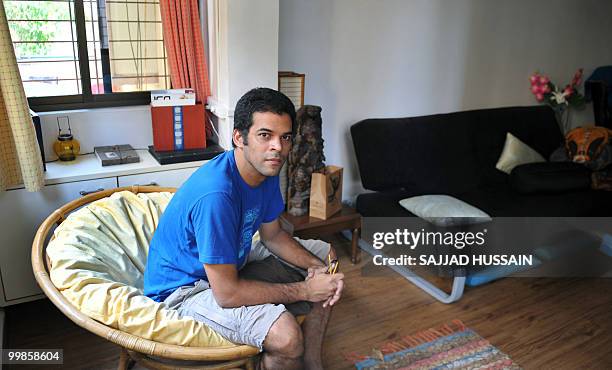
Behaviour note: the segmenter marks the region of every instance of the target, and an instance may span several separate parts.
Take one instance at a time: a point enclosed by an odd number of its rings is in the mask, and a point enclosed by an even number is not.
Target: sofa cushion
[[[489,215],[477,208],[459,199],[446,195],[424,195],[420,196],[406,198],[399,201],[400,205],[412,213],[425,220],[438,226],[448,226],[470,224],[485,222],[492,220]]]
[[[523,194],[546,193],[560,193],[573,190],[590,189],[591,179],[590,172],[584,165],[571,162],[547,162],[545,163],[533,163],[521,165],[514,168],[510,175],[510,183],[513,189],[519,193]]]
[[[510,174],[513,168],[520,165],[529,163],[546,162],[546,159],[541,155],[510,133],[507,133],[504,147],[496,166],[497,169],[508,174]]]
[[[495,217],[522,217],[526,216],[535,217],[567,217],[600,216],[609,215],[612,205],[612,193],[603,191],[595,191],[587,189],[570,191],[560,194],[551,193],[537,194],[520,194],[516,192],[508,184],[481,188],[458,195],[457,197]]]

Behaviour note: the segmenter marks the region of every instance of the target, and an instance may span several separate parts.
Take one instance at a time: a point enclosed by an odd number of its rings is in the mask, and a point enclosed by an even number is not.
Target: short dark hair
[[[296,114],[294,105],[288,97],[279,91],[268,88],[255,88],[245,93],[238,101],[234,113],[234,129],[238,130],[241,134],[245,145],[248,145],[247,139],[248,133],[253,123],[253,113],[258,112],[262,113],[271,112],[280,115],[285,113],[290,116],[292,124],[292,133],[296,134],[295,122]],[[232,142],[234,147],[236,145]]]

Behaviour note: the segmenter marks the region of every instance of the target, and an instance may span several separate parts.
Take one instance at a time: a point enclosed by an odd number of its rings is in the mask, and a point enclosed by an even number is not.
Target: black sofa
[[[448,194],[464,201],[495,217],[536,216],[609,216],[612,212],[612,192],[598,191],[587,189],[573,190],[561,193],[520,194],[511,186],[508,175],[495,168],[504,146],[508,131],[546,158],[563,143],[563,138],[559,130],[554,113],[548,106],[485,109],[407,118],[385,119],[366,119],[355,124],[350,128],[363,187],[374,192],[359,194],[355,204],[359,213],[366,217],[398,217],[414,216],[399,205],[399,200],[413,196],[431,194]]]

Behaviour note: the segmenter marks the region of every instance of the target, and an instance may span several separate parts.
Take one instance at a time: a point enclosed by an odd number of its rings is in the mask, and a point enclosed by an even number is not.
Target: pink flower
[[[530,91],[534,96],[538,102],[548,104],[555,107],[559,105],[570,106],[578,106],[583,96],[578,90],[578,86],[580,83],[583,76],[583,71],[580,67],[575,73],[570,83],[561,88],[551,82],[548,76],[535,73],[529,77],[530,85]],[[574,96],[578,97],[579,99],[575,99]]]
[[[579,79],[582,77],[583,73],[583,69],[581,68],[579,68],[576,72],[574,78]]]
[[[575,87],[579,85],[581,80],[582,80],[582,68],[579,68],[574,75],[573,79],[572,77],[572,82],[570,85],[573,87]]]
[[[581,68],[577,70],[572,80],[571,85],[571,86],[575,87],[576,86],[580,83],[582,77],[583,71],[583,69]]]

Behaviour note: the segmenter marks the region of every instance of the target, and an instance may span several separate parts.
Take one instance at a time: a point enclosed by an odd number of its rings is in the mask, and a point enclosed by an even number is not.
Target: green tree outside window
[[[32,41],[29,43],[21,43],[15,44],[15,51],[18,60],[25,58],[47,56],[52,46],[47,42],[53,39],[57,33],[57,22],[52,21],[70,21],[70,12],[71,2],[50,2],[38,1],[34,2],[18,1],[5,1],[5,10],[9,25],[9,27],[13,41]],[[67,35],[67,40],[71,40],[71,35]]]

